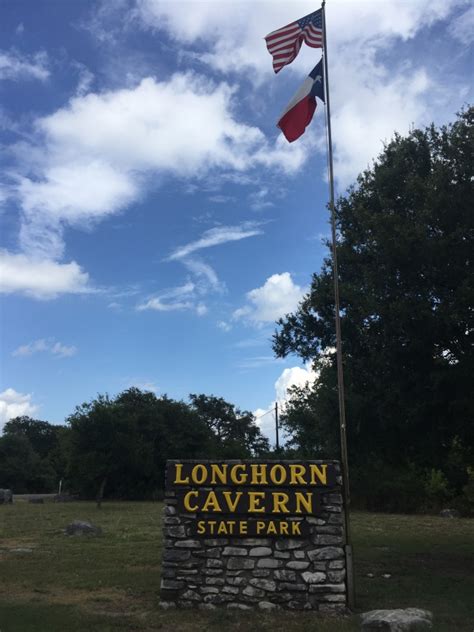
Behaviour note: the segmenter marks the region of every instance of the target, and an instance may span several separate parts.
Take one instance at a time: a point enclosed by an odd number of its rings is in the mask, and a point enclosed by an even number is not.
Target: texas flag
[[[324,102],[323,69],[322,58],[306,79],[300,88],[289,103],[277,124],[289,142],[293,142],[301,136],[311,121],[316,108],[316,95]]]

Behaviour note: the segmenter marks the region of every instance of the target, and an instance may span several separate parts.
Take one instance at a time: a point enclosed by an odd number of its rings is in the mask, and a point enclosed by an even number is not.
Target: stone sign
[[[344,510],[341,492],[340,467],[338,461],[167,461],[161,594],[161,606],[166,607],[196,607],[211,609],[220,606],[243,609],[259,608],[266,610],[280,609],[311,610],[327,613],[345,610],[347,604],[344,520]]]

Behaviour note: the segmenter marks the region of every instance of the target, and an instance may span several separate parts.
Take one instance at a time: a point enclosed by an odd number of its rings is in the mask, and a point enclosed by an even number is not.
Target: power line
[[[274,408],[272,406],[272,408],[268,410],[260,415],[255,417],[254,419],[257,420],[261,418],[270,413],[274,412]]]

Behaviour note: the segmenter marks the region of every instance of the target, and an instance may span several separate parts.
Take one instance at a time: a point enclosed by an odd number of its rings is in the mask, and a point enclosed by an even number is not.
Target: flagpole
[[[328,147],[329,179],[332,244],[332,251],[335,309],[336,349],[338,393],[340,429],[341,460],[343,483],[343,492],[345,504],[345,544],[347,581],[348,605],[351,610],[355,604],[354,579],[352,565],[352,548],[350,534],[350,500],[346,422],[342,352],[339,287],[336,240],[336,225],[333,157],[331,127],[327,45],[325,6],[327,1],[323,0],[322,5],[323,46],[324,68],[324,90],[326,109],[326,116]]]

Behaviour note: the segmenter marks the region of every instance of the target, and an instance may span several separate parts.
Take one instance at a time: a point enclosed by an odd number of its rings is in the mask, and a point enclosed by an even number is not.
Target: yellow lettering
[[[227,531],[226,524],[223,520],[219,525],[218,527],[217,534],[219,535],[223,534],[227,534]]]
[[[215,531],[215,525],[218,523],[215,521],[208,521],[207,524],[208,528],[209,526],[210,533],[208,534],[213,535],[214,535]]]
[[[268,522],[267,535],[274,534],[278,533],[274,522],[272,521]]]
[[[239,526],[239,533],[242,535],[246,535],[248,532],[248,523],[245,521],[240,521]]]
[[[229,532],[231,535],[234,534],[234,527],[236,523],[234,522],[236,521],[227,521],[227,524],[229,528]]]
[[[270,467],[270,478],[273,483],[277,485],[281,485],[286,481],[287,475],[286,469],[281,465],[277,464]],[[277,477],[277,472],[279,474]]]
[[[222,494],[226,501],[228,509],[231,511],[229,512],[235,512],[239,501],[242,496],[243,492],[236,492],[234,497],[234,501],[232,503],[232,496],[233,492],[228,491],[224,491]]]
[[[192,479],[195,484],[202,484],[206,481],[207,475],[207,470],[205,466],[201,464],[198,464],[193,467],[191,474]]]
[[[264,530],[265,526],[265,522],[261,521],[257,521],[256,526],[256,530],[258,535],[259,534]]]
[[[280,535],[288,535],[288,523],[286,522],[281,522],[280,525]]]
[[[289,464],[290,474],[290,485],[306,485],[306,481],[304,475],[306,470],[305,466],[297,464]]]
[[[311,485],[317,485],[316,478],[323,485],[327,485],[327,463],[320,466],[314,464],[310,464],[311,480]]]
[[[185,494],[183,501],[183,503],[185,510],[191,512],[195,512],[199,509],[198,505],[192,506],[191,507],[190,500],[192,496],[196,498],[198,497],[199,493],[198,491],[190,491]]]
[[[244,484],[247,480],[248,476],[245,472],[245,464],[238,464],[231,467],[230,476],[232,482],[237,485]],[[239,469],[243,473],[239,476],[236,476]]]
[[[201,535],[205,533],[205,521],[198,521],[197,532],[197,533]]]
[[[287,504],[289,501],[289,497],[287,493],[281,492],[272,492],[273,502],[273,513],[290,513],[289,508],[288,510]]]
[[[201,511],[204,512],[210,511],[219,512],[223,512],[217,498],[215,491],[210,491],[202,507]]]
[[[174,483],[177,484],[185,484],[189,483],[189,476],[184,479],[182,478],[182,474],[183,464],[175,464],[175,479]]]
[[[292,535],[301,535],[300,522],[294,522],[294,520],[291,524],[292,528]]]
[[[313,493],[311,492],[296,492],[295,495],[296,506],[295,513],[303,513],[305,512],[310,514],[313,513],[312,505],[312,501]],[[304,512],[302,509],[303,506]]]
[[[254,485],[264,484],[262,485],[268,484],[267,478],[266,474],[268,474],[266,470],[267,466],[266,464],[250,464],[251,472],[251,484]]]
[[[220,483],[224,485],[227,483],[227,474],[228,464],[211,464],[211,476],[212,474],[211,484],[216,485],[217,483],[217,479],[219,479]]]
[[[265,492],[249,492],[248,497],[249,495],[249,513],[261,513],[265,511],[265,507],[260,507],[261,500],[265,498]]]

